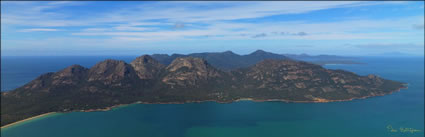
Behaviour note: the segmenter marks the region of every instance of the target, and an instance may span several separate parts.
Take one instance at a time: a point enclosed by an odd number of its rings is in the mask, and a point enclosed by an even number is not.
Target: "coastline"
[[[1,130],[5,129],[12,126],[25,122],[32,120],[33,120],[43,117],[53,114],[58,113],[56,112],[49,112],[47,113],[46,113],[39,115],[31,117],[18,121],[2,126],[1,125]]]
[[[296,103],[322,103],[337,102],[350,101],[358,99],[364,99],[377,96],[382,96],[391,94],[395,92],[399,92],[402,89],[407,89],[408,87],[407,85],[406,87],[402,87],[398,89],[385,94],[379,94],[366,96],[358,98],[354,98],[341,100],[330,100],[318,98],[313,98],[316,100],[312,101],[293,101],[282,99],[267,99],[261,100],[250,98],[242,98],[230,101],[207,100],[201,101],[195,101],[175,102],[146,102],[138,101],[133,103],[127,104],[119,104],[104,108],[95,109],[83,110],[77,110],[66,112],[51,112],[31,117],[2,126],[1,129],[2,130],[9,127],[28,121],[47,116],[53,114],[60,113],[81,112],[90,112],[105,111],[109,111],[115,108],[122,107],[134,104],[179,104],[192,103],[213,102],[225,104],[226,103],[230,103],[243,101],[264,102],[270,102],[277,101],[275,102]]]

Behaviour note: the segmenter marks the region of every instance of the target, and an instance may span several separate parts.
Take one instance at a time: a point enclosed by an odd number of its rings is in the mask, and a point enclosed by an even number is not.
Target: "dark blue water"
[[[2,137],[16,137],[20,136],[31,137],[89,137],[144,137],[230,137],[279,137],[283,136],[298,137],[394,137],[399,136],[424,137],[424,58],[373,58],[359,58],[359,61],[368,64],[354,65],[329,65],[324,67],[332,69],[342,69],[352,71],[360,75],[375,74],[385,78],[409,83],[409,88],[390,95],[346,102],[316,103],[253,102],[245,101],[228,104],[220,104],[212,102],[183,104],[136,104],[104,112],[76,112],[53,115],[14,126],[9,128],[3,129],[1,133]],[[58,61],[58,58],[52,59],[46,59],[49,57],[39,57],[29,61],[23,58],[16,58],[8,62],[15,65],[4,65],[8,63],[2,59],[2,91],[4,84],[9,90],[21,85],[11,81],[24,83],[39,75],[29,73],[36,73],[40,74],[49,71],[56,71],[71,64],[81,64],[88,67],[106,57],[61,57],[62,61]],[[400,128],[407,128],[421,130],[413,133],[400,131]],[[135,57],[118,57],[128,62]],[[33,67],[25,64],[36,64],[36,60],[41,66]],[[10,70],[3,73],[4,67]],[[388,129],[392,126],[393,132]]]

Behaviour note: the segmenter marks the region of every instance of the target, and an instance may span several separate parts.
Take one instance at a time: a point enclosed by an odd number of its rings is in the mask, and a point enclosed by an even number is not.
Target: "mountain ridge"
[[[261,50],[257,50],[247,55],[240,55],[235,53],[231,51],[217,52],[212,52],[194,53],[185,55],[183,54],[172,54],[171,56],[167,54],[152,54],[151,57],[157,60],[161,63],[167,65],[171,63],[171,61],[179,57],[193,57],[202,58],[206,60],[210,63],[215,67],[222,70],[228,71],[236,69],[250,66],[255,64],[262,60],[267,59],[288,59],[286,56],[269,52],[268,52]]]
[[[342,70],[330,70],[318,65],[302,61],[298,61],[287,58],[282,59],[274,54],[264,54],[263,50],[246,56],[259,60],[256,64],[227,71],[217,69],[205,59],[196,57],[177,57],[169,65],[163,65],[148,55],[139,56],[129,64],[123,61],[107,59],[98,63],[90,68],[86,68],[78,65],[73,65],[54,73],[46,73],[21,87],[1,94],[1,119],[3,125],[33,116],[49,112],[66,112],[78,110],[88,110],[105,108],[120,104],[128,104],[140,101],[150,103],[196,102],[203,101],[231,102],[246,98],[250,98],[254,100],[277,100],[293,102],[321,102],[342,101],[388,94],[405,87],[403,83],[384,79],[374,75],[360,76],[354,73]],[[226,53],[233,56],[231,52]]]
[[[278,54],[261,50],[257,50],[251,53],[243,55],[237,54],[233,52],[228,50],[229,51],[217,52],[208,52],[185,54],[179,54],[175,53],[170,55],[166,54],[155,54],[149,55],[153,58],[157,60],[162,64],[166,65],[170,64],[173,59],[180,57],[196,57],[205,59],[215,67],[222,70],[227,71],[235,70],[239,68],[248,67],[257,63],[262,60],[267,59],[290,59],[310,62],[316,64],[322,65],[329,64],[364,64],[360,62],[353,61],[354,57],[348,57],[332,55],[316,55],[316,56],[305,54]]]

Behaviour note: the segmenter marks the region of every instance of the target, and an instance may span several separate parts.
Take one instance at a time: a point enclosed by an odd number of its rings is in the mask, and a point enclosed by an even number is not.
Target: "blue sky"
[[[87,1],[77,2],[60,1],[54,2],[7,2],[1,1],[1,48],[2,56],[33,56],[104,55],[136,55],[158,53],[167,53],[219,52],[229,50],[242,54],[247,54],[257,49],[261,49],[277,53],[293,53],[348,55],[375,55],[393,53],[400,53],[412,55],[424,55],[424,1],[412,2],[333,1],[329,2],[325,1],[313,2],[302,1],[296,2],[209,2],[205,1],[193,2],[91,2]]]

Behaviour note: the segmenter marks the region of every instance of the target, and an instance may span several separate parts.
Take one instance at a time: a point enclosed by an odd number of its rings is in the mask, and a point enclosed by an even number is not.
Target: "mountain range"
[[[247,67],[255,64],[265,59],[290,59],[303,61],[307,61],[312,63],[321,65],[328,64],[363,64],[355,61],[354,62],[352,57],[347,57],[331,55],[320,55],[314,56],[306,54],[279,54],[268,52],[262,50],[258,50],[246,55],[240,55],[233,52],[232,51],[218,52],[194,53],[185,55],[183,54],[172,54],[171,56],[167,54],[154,54],[150,56],[162,64],[168,65],[175,59],[179,57],[195,57],[204,59],[208,61],[212,65],[217,68],[222,70],[227,71],[234,69]]]
[[[230,51],[219,53],[198,53],[186,55],[175,54],[170,56],[157,54],[151,56],[145,55],[138,57],[129,63],[123,61],[108,59],[98,63],[89,68],[78,65],[73,65],[56,72],[49,72],[14,90],[1,93],[1,126],[27,118],[50,112],[90,111],[106,109],[116,105],[135,103],[182,103],[208,101],[227,103],[243,99],[258,101],[314,102],[344,101],[388,94],[405,87],[404,83],[384,79],[374,75],[361,76],[354,73],[342,70],[334,70],[326,69],[319,65],[292,59],[285,56],[259,50],[249,55],[237,55]]]
[[[177,58],[182,57],[192,57],[205,59],[209,63],[215,67],[226,71],[239,68],[247,67],[255,64],[265,59],[285,59],[289,58],[283,55],[272,53],[261,50],[258,50],[248,55],[243,55],[235,54],[234,52],[230,51],[221,52],[199,53],[194,53],[186,55],[180,54],[172,54],[171,56],[166,54],[155,54],[151,55],[152,57],[153,58],[163,64],[167,65]]]

